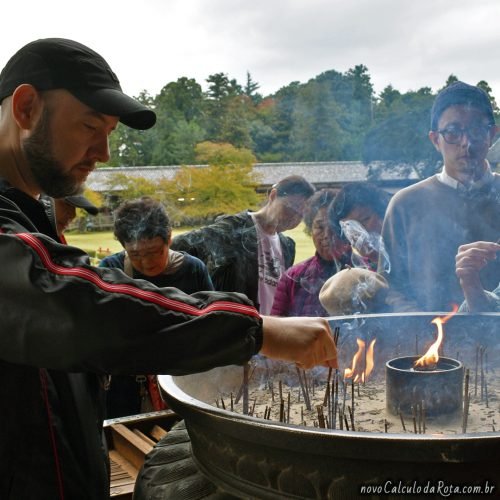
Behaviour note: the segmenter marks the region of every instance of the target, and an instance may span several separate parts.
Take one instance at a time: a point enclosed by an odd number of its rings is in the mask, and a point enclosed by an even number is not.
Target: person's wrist
[[[262,349],[264,340],[264,333],[263,320],[264,319],[260,318],[259,323],[255,330],[254,339],[255,344],[254,349],[254,355],[259,353]]]
[[[478,273],[465,274],[466,273],[461,275],[459,279],[462,289],[476,290],[483,289],[481,281]]]

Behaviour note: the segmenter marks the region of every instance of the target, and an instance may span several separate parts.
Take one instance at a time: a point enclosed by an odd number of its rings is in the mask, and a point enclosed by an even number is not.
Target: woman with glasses
[[[210,291],[214,289],[206,267],[202,261],[184,252],[170,250],[171,234],[171,223],[163,204],[149,197],[142,198],[126,201],[115,210],[114,234],[125,250],[101,259],[99,267],[119,268],[132,278],[146,280],[159,287],[175,287],[189,294],[201,291]],[[155,377],[150,375],[128,376],[113,376],[107,395],[107,419],[154,410],[159,410],[165,407],[157,389]]]
[[[414,185],[399,191],[390,202],[383,226],[383,239],[390,261],[390,272],[385,273],[390,285],[387,299],[396,311],[447,311],[464,300],[463,292],[455,272],[455,256],[459,247],[477,241],[496,241],[500,236],[500,176],[492,171],[486,157],[497,131],[492,105],[487,94],[480,88],[461,82],[456,82],[441,91],[436,98],[431,111],[431,129],[429,133],[430,140],[443,159],[443,168],[441,172]],[[481,279],[487,289],[494,289],[500,280],[500,262],[494,262],[481,272]]]
[[[314,256],[289,268],[279,279],[271,314],[278,316],[327,316],[328,314],[319,301],[319,292],[326,280],[350,263],[350,244],[340,236],[340,227],[331,223],[328,216],[328,208],[335,196],[335,191],[331,189],[322,189],[314,194],[309,200],[304,215],[304,220],[306,231],[312,238],[316,251]]]

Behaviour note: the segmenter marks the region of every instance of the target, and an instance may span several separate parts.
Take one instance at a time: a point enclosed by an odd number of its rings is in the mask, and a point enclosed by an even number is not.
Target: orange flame
[[[364,341],[358,338],[356,341],[358,345],[358,349],[353,358],[351,368],[346,368],[344,371],[344,379],[353,378],[353,382],[359,382],[364,383],[374,368],[374,346],[376,339],[371,340],[365,355],[365,349],[366,345]]]
[[[433,319],[431,323],[433,323],[437,326],[438,336],[436,340],[429,348],[425,354],[414,363],[414,366],[426,367],[434,365],[439,361],[439,349],[441,345],[444,335],[443,325],[458,311],[458,305],[454,304],[453,309],[451,313],[444,317],[437,317]]]
[[[371,343],[369,344],[368,349],[366,355],[366,369],[365,367],[366,379],[370,375],[374,367],[374,347],[376,340],[377,339],[373,339]]]

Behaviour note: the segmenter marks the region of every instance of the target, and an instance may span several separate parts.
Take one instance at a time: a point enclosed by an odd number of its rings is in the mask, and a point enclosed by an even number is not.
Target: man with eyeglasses
[[[391,287],[387,300],[395,311],[448,311],[453,303],[461,304],[465,297],[455,270],[455,256],[460,246],[478,241],[496,241],[500,236],[500,176],[492,172],[486,157],[489,148],[497,132],[492,106],[486,93],[480,88],[461,82],[456,82],[441,91],[436,98],[431,111],[431,129],[428,137],[443,157],[443,168],[440,173],[398,192],[391,201],[383,225],[383,237],[392,267],[385,275]],[[493,262],[488,268],[488,274],[481,277],[486,288],[492,289],[498,284],[500,276],[500,262]]]

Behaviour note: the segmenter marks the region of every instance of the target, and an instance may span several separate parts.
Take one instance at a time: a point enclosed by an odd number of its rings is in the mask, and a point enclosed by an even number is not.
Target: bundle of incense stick
[[[328,373],[326,388],[323,404],[323,406],[327,406],[328,398],[330,394],[330,385],[332,381],[332,378],[333,370],[330,366]],[[336,326],[334,329],[333,334],[333,339],[336,346],[337,346],[340,333],[340,327]]]

